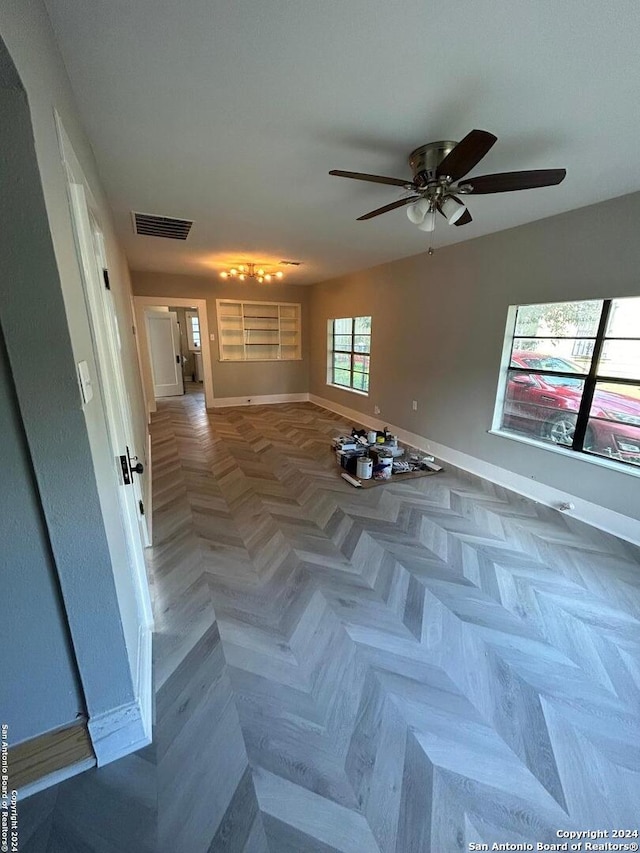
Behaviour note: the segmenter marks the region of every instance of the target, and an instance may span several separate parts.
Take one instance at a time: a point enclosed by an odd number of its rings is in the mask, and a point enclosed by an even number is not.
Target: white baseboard
[[[93,747],[99,767],[119,759],[148,745],[151,741],[150,733],[147,733],[140,704],[137,700],[95,717],[90,717],[87,724]]]
[[[379,430],[386,426],[404,442],[418,449],[425,450],[440,459],[466,471],[531,499],[536,502],[558,509],[561,503],[574,503],[574,509],[563,513],[636,545],[640,545],[640,525],[637,520],[585,500],[579,497],[535,481],[523,476],[408,431],[375,417],[311,394],[308,401],[364,426]]]
[[[229,407],[236,406],[262,405],[297,402],[307,402],[310,398],[307,392],[295,393],[253,396],[218,398],[214,398],[213,403],[213,408]]]
[[[102,766],[134,752],[151,743],[154,708],[152,669],[152,625],[139,627],[138,642],[138,667],[135,680],[135,688],[136,700],[97,716],[90,717],[87,724],[98,766]]]
[[[141,714],[143,729],[150,742],[152,738],[152,732],[154,717],[154,703],[155,699],[153,677],[152,645],[153,633],[153,625],[139,626],[138,643],[138,669],[136,677],[135,693],[137,697]]]

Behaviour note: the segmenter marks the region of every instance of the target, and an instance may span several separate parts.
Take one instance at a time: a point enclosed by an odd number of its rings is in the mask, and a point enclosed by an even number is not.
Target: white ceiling
[[[327,176],[335,168],[410,178],[406,158],[412,149],[430,140],[460,139],[474,127],[496,133],[498,142],[472,174],[539,168],[567,167],[567,179],[557,187],[468,199],[474,222],[458,229],[439,221],[435,246],[468,239],[640,189],[640,4],[633,0],[455,0],[446,4],[425,0],[46,0],[131,268],[200,274],[221,269],[225,262],[296,259],[304,264],[286,280],[305,284],[427,250],[428,236],[411,225],[402,209],[362,223],[355,217],[400,197],[403,190]],[[133,235],[130,210],[196,220],[186,243]]]

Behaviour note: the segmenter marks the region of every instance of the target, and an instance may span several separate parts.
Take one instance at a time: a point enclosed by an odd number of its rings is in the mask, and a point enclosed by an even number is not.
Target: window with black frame
[[[329,321],[329,336],[330,358],[328,382],[340,386],[364,393],[368,393],[369,389],[370,356],[371,340],[371,316],[361,316],[359,317],[334,319]]]
[[[577,452],[605,457],[640,468],[640,297],[623,298],[518,306],[502,405],[500,428],[548,443],[564,446]]]

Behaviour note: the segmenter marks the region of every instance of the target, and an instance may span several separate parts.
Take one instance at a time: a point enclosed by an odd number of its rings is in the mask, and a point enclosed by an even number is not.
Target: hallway
[[[184,853],[444,853],[467,850],[470,843],[557,841],[556,830],[636,828],[640,802],[640,556],[634,547],[449,467],[440,475],[359,492],[338,478],[329,439],[352,425],[310,403],[222,409],[207,415],[199,393],[182,397],[160,401],[152,422],[154,546],[150,563],[157,632],[154,653],[157,705],[154,744],[146,750],[33,797],[22,805],[24,851],[180,851]]]

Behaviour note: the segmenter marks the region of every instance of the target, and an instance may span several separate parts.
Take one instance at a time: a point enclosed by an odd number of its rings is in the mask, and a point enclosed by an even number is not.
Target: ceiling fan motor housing
[[[437,168],[444,159],[456,146],[458,142],[450,141],[439,141],[421,146],[413,151],[409,157],[409,164],[412,170],[415,184],[419,187],[424,187],[431,183],[438,181],[436,173]]]

